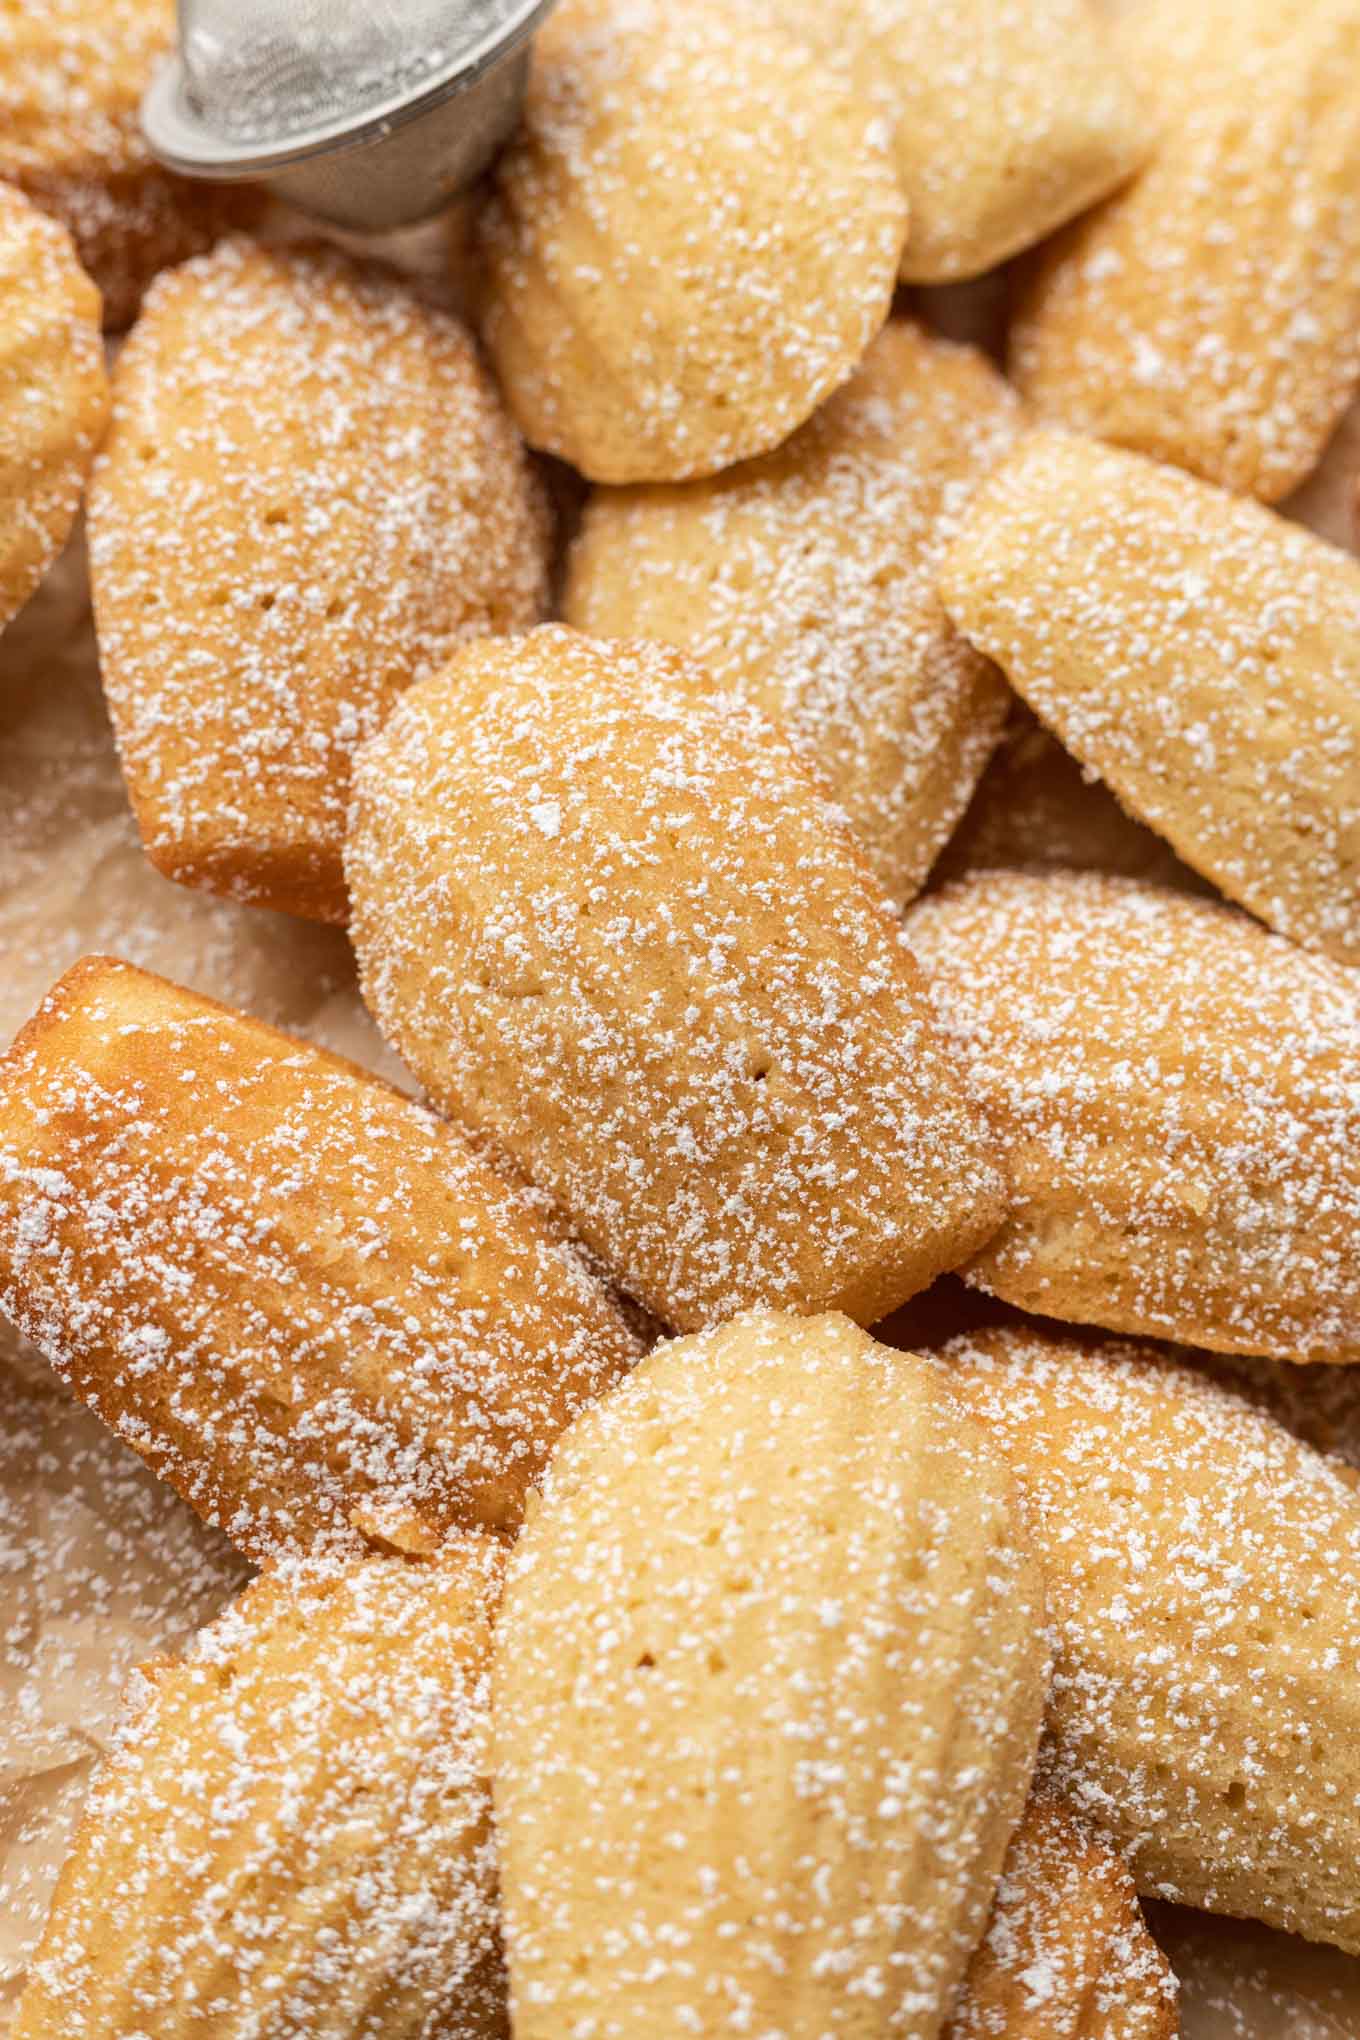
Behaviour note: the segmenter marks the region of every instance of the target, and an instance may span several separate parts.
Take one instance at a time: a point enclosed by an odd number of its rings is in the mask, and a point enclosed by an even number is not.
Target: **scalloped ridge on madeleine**
[[[494,1672],[495,1800],[516,2040],[746,2031],[799,2040],[888,2035],[935,2040],[986,1919],[1009,1839],[1023,1808],[1043,1706],[1042,1590],[1007,1474],[951,1397],[937,1364],[880,1347],[843,1318],[757,1313],[661,1348],[566,1433],[510,1568]]]
[[[897,917],[851,833],[800,756],[750,705],[715,693],[705,669],[678,651],[646,643],[608,644],[552,626],[515,641],[482,640],[409,694],[358,762],[347,864],[363,993],[381,1028],[440,1106],[491,1137],[554,1199],[627,1290],[670,1326],[691,1330],[746,1307],[840,1308],[870,1323],[980,1246],[1001,1217],[1003,1186],[983,1123],[936,1028]]]
[[[630,1365],[639,1349],[616,1307],[534,1200],[504,1178],[460,1131],[349,1063],[126,964],[90,958],[64,976],[0,1068],[0,1301],[74,1389],[207,1520],[220,1526],[252,1557],[358,1534],[405,1550],[428,1551],[457,1523],[513,1531],[551,1444],[568,1420]]]
[[[200,1635],[183,1660],[154,1660],[136,1679],[134,1708],[88,1802],[13,2029],[13,2040],[82,2040],[135,2034],[159,2040],[206,2030],[222,2040],[508,2040],[489,1771],[491,1625],[503,1578],[503,1551],[492,1540],[459,1536],[431,1562],[374,1557],[342,1567],[285,1565],[265,1574]]]
[[[986,1932],[974,1955],[946,2040],[1177,2040],[1176,1980],[1143,1919],[1132,1877],[1120,1857],[1049,1792],[1034,1792],[1011,1842]]]
[[[646,637],[685,647],[704,664],[715,688],[741,692],[800,741],[855,827],[885,888],[900,903],[914,896],[959,817],[997,739],[1012,697],[996,669],[973,650],[943,612],[935,572],[961,507],[982,476],[1007,450],[1020,424],[1016,398],[984,357],[897,318],[874,340],[854,377],[792,438],[763,458],[691,484],[593,492],[570,558],[562,615],[570,625],[609,638]]]
[[[1040,1777],[1115,1839],[1145,1893],[1250,1918],[1360,1953],[1360,1560],[1360,1494],[1339,1469],[1237,1395],[1157,1350],[1111,1341],[1094,1345],[1039,1327],[972,1332],[942,1349],[952,1386],[1011,1462],[1043,1566],[1055,1660]]]
[[[59,553],[75,521],[88,473],[108,415],[108,387],[100,338],[98,293],[79,265],[68,234],[11,187],[0,182],[0,628],[16,614]]]
[[[1083,873],[989,873],[955,884],[913,908],[906,933],[927,974],[942,1025],[972,1066],[974,1089],[1002,1145],[1014,1200],[1002,1229],[967,1269],[969,1279],[1031,1312],[1222,1350],[1299,1361],[1360,1361],[1360,978],[1296,948],[1229,908],[1137,882]]]
[[[399,692],[470,635],[528,627],[544,612],[547,576],[547,510],[522,445],[468,334],[453,317],[425,306],[398,277],[323,249],[266,249],[238,237],[157,280],[115,370],[113,424],[96,466],[90,505],[91,570],[102,677],[143,844],[156,867],[181,882],[323,920],[345,920],[341,852],[354,748],[380,726]]]
[[[1127,188],[1065,230],[1038,254],[1012,328],[1011,364],[1021,391],[1048,415],[1269,502],[1286,496],[1314,469],[1360,378],[1360,99],[1354,88],[1360,0],[1140,0],[1119,24],[1125,66],[1147,89],[1162,135],[1147,167]]]
[[[908,214],[881,125],[810,53],[768,21],[720,0],[563,0],[536,37],[522,130],[502,157],[479,225],[486,275],[483,333],[514,413],[531,444],[563,457],[596,482],[665,481],[705,474],[778,445],[849,375],[889,311]]]
[[[1023,442],[970,503],[940,576],[945,607],[970,640],[992,659],[1075,757],[1098,774],[1133,813],[1165,837],[1188,863],[1277,930],[1348,965],[1360,964],[1360,562],[1270,512],[1172,469],[1074,435],[1037,432]]]

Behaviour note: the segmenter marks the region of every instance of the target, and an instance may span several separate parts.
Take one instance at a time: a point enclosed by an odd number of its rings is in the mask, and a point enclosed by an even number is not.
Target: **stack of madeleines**
[[[187,1649],[143,1667],[61,1873],[11,2030],[28,2040],[1165,2040],[1180,2030],[1176,1981],[1139,1898],[1231,1915],[1360,1957],[1360,1393],[1339,1370],[1360,1365],[1360,559],[1305,526],[1303,485],[1347,458],[1360,379],[1360,0],[1141,0],[1112,22],[1072,0],[559,0],[536,41],[523,120],[457,235],[473,327],[401,274],[164,179],[139,150],[130,109],[168,30],[162,0],[0,0],[0,623],[39,587],[85,504],[100,677],[146,858],[178,884],[260,911],[346,929],[367,1008],[419,1094],[114,954],[67,968],[0,1064],[0,1306],[66,1384],[255,1574]],[[99,330],[135,320],[107,376]]]

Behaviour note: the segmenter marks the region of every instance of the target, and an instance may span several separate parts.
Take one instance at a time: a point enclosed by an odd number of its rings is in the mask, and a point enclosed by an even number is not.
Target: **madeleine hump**
[[[483,641],[410,693],[359,761],[347,865],[364,996],[384,1032],[439,1106],[495,1140],[560,1207],[625,1288],[670,1326],[691,1330],[753,1305],[841,1309],[868,1324],[980,1247],[1002,1217],[1003,1184],[984,1123],[936,1026],[897,916],[859,846],[800,756],[750,705],[714,693],[706,671],[682,653],[656,645],[603,643],[552,627],[513,641]]]
[[[1128,809],[1163,836],[1188,864],[1279,932],[1350,965],[1360,964],[1360,562],[1271,512],[1172,469],[1074,435],[1038,433],[1023,442],[972,502],[941,573],[945,606],[971,641],[999,663],[1014,686],[1083,766],[1099,774]]]
[[[391,273],[321,248],[270,249],[236,237],[158,279],[115,368],[112,428],[96,465],[90,500],[91,574],[102,678],[143,845],[156,868],[180,882],[321,920],[345,920],[341,852],[353,749],[381,724],[399,692],[472,634],[528,627],[545,612],[549,522],[539,483],[469,332]]]

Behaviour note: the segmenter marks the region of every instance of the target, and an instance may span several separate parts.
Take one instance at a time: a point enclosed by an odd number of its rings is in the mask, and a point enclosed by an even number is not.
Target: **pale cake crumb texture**
[[[1353,966],[1360,962],[1360,562],[1268,511],[1173,469],[1074,435],[1039,432],[1024,441],[972,501],[940,576],[946,609],[971,641],[1000,664],[1012,683],[1070,751],[1201,874],[1279,931]]]
[[[776,27],[729,0],[562,0],[535,41],[523,128],[498,164],[494,192],[478,223],[486,270],[483,333],[511,405],[529,441],[603,482],[675,480],[708,473],[776,446],[848,377],[888,313],[908,214],[890,155],[887,123],[830,76],[825,65]]]
[[[1313,468],[1360,380],[1360,105],[1353,87],[1360,21],[1358,0],[1139,0],[1121,26],[1123,64],[1148,94],[1162,134],[1149,166],[1125,189],[1040,250],[1012,330],[1012,368],[1021,389],[1043,411],[1112,441],[1172,462],[1232,489],[1274,502],[1299,485]]]
[[[13,2031],[13,2040],[78,2040],[207,2026],[223,2040],[310,2040],[323,2029],[414,2040],[507,2040],[488,1765],[491,1620],[500,1589],[503,1555],[491,1541],[463,1537],[429,1563],[396,1559],[286,1566],[264,1576],[198,1638],[182,1661],[152,1661],[132,1687],[130,1717],[89,1801]]]

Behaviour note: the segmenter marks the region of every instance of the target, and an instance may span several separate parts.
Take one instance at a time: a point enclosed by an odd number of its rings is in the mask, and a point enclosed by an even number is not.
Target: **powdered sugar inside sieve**
[[[364,114],[393,99],[419,94],[520,10],[513,0],[181,0],[181,46],[187,97],[207,126],[236,143],[276,142]]]

